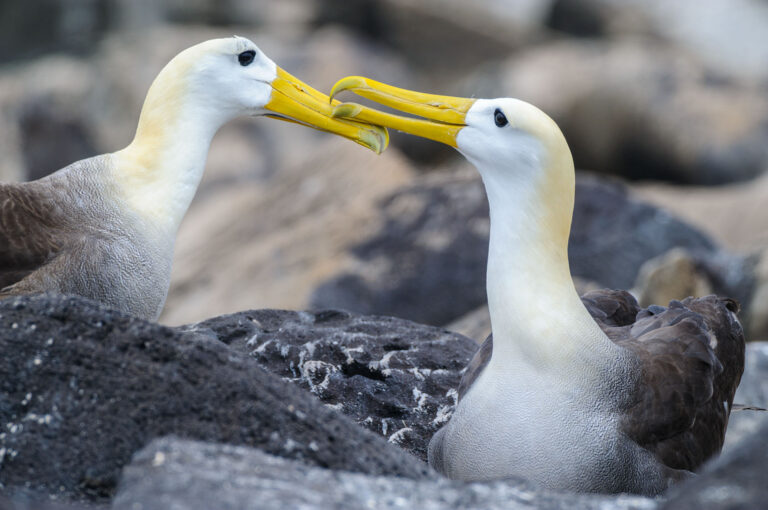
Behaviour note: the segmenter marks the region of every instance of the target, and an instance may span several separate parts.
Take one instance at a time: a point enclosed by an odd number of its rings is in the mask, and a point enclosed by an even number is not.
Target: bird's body
[[[122,150],[77,162],[35,182],[0,185],[0,297],[47,291],[82,295],[143,318],[155,320],[160,314],[168,291],[175,236],[201,179],[211,139],[222,124],[240,115],[264,115],[292,121],[347,137],[378,151],[386,142],[386,132],[380,128],[330,118],[331,106],[328,98],[281,70],[249,40],[237,37],[207,41],[181,52],[161,71],[148,92],[133,141]]]
[[[433,437],[429,449],[429,464],[450,478],[476,481],[520,476],[548,488],[595,492],[659,494],[673,482],[687,476],[721,448],[733,397],[744,366],[744,336],[735,314],[736,302],[712,296],[642,311],[627,292],[602,291],[579,298],[570,273],[567,250],[574,200],[575,176],[572,158],[565,139],[554,121],[533,106],[515,99],[478,100],[429,95],[403,90],[360,77],[340,80],[331,96],[345,89],[428,120],[400,117],[353,104],[339,105],[336,113],[441,141],[457,148],[480,172],[489,199],[491,225],[487,274],[487,294],[493,334],[471,362],[460,388],[460,399],[451,420]]]
[[[111,155],[103,155],[75,163],[40,180],[22,184],[0,184],[0,289],[0,298],[12,295],[47,291],[85,296],[140,317],[156,318],[162,309],[169,284],[174,240],[156,224],[131,208],[121,193],[113,174],[115,170]]]
[[[429,446],[430,464],[448,477],[471,480],[504,478],[510,475],[509,462],[514,462],[520,475],[549,488],[599,492],[631,492],[655,495],[673,482],[684,478],[721,449],[733,396],[739,379],[737,372],[743,363],[743,341],[733,302],[712,296],[672,303],[669,308],[655,307],[643,311],[631,295],[622,291],[598,290],[581,297],[585,306],[607,337],[625,350],[613,368],[609,364],[600,383],[583,385],[578,381],[552,385],[555,374],[522,369],[510,377],[486,371],[493,348],[493,336],[486,339],[463,376],[459,391],[460,406],[448,424],[435,435]],[[498,428],[489,427],[484,434],[492,440],[481,441],[479,424],[489,424],[506,421],[512,437],[498,437]],[[483,464],[490,455],[507,460],[495,469],[486,464],[471,467],[471,459]],[[661,394],[649,393],[654,377],[671,379],[658,387]],[[692,367],[674,379],[674,367]],[[545,449],[542,445],[571,445],[566,449]],[[541,400],[540,393],[547,387],[550,400]],[[578,462],[563,460],[564,451]],[[472,437],[472,447],[460,437]],[[523,394],[523,400],[508,401]],[[533,433],[525,437],[520,431]],[[720,341],[712,346],[713,337]]]

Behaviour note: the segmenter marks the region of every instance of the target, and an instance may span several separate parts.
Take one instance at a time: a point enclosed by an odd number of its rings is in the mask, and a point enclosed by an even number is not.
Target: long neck
[[[522,190],[514,183],[497,181],[509,178],[500,174],[484,173],[483,177],[489,199],[491,226],[487,278],[487,290],[494,340],[492,364],[504,371],[521,364],[541,369],[552,369],[562,373],[571,370],[583,372],[593,366],[596,374],[604,360],[612,355],[615,346],[602,332],[581,302],[571,277],[567,254],[567,246],[573,206],[573,166],[558,172],[545,172],[557,176],[556,182],[542,182],[539,189]],[[572,165],[570,157],[549,164]]]
[[[168,235],[174,236],[194,196],[202,176],[211,140],[218,129],[226,120],[224,115],[195,101],[195,94],[190,91],[178,69],[171,68],[163,71],[152,85],[143,106],[135,137],[129,146],[114,154],[114,175],[129,206]]]

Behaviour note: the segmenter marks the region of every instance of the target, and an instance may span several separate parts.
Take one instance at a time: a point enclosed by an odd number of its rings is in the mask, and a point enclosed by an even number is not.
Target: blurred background
[[[459,96],[491,97],[510,96],[532,102],[551,115],[566,133],[579,173],[570,259],[580,290],[604,286],[631,289],[643,305],[716,292],[740,299],[749,340],[768,339],[768,59],[768,0],[441,0],[0,0],[0,181],[37,179],[78,159],[120,149],[131,141],[146,90],[163,65],[180,50],[206,39],[238,34],[252,39],[283,68],[325,92],[343,75],[358,74],[412,89]],[[214,139],[204,179],[178,236],[171,288],[161,323],[177,325],[250,308],[342,308],[365,313],[394,315],[459,331],[481,340],[488,330],[484,280],[488,232],[487,204],[479,177],[457,153],[434,142],[392,134],[392,146],[380,157],[346,140],[268,119],[242,119],[225,126]]]

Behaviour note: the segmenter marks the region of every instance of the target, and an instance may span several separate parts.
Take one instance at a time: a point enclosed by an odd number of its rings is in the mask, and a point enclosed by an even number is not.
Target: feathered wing
[[[739,306],[734,300],[712,296],[671,302],[668,307],[654,306],[641,310],[632,296],[624,291],[601,290],[588,293],[582,298],[587,308],[611,340],[634,353],[641,366],[641,379],[623,424],[624,432],[641,446],[652,451],[667,467],[692,471],[721,449],[735,392],[743,372],[745,343],[742,328],[735,316]]]
[[[474,354],[463,375],[458,388],[458,398],[460,401],[488,364],[490,360],[493,349],[493,336],[491,333],[482,344],[479,350]]]
[[[585,307],[611,340],[634,353],[641,365],[641,379],[623,424],[623,429],[627,436],[656,455],[661,462],[672,469],[693,471],[722,448],[733,398],[744,368],[745,341],[742,328],[736,317],[738,305],[734,300],[712,296],[671,302],[668,307],[654,306],[642,310],[629,292],[604,289],[587,293],[582,298]],[[493,348],[492,334],[485,341],[470,362],[459,386],[459,398],[463,397],[488,364]]]
[[[63,224],[65,217],[54,196],[40,180],[31,183],[17,184],[0,184],[0,297],[14,294],[14,286],[53,259],[66,244],[68,234]]]

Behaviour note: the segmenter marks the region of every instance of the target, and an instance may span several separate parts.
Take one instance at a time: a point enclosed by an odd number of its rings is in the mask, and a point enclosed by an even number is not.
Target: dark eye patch
[[[502,127],[506,126],[508,124],[508,120],[504,114],[500,109],[496,109],[494,113],[494,119],[496,126],[501,128]]]
[[[250,65],[253,61],[255,57],[255,50],[246,50],[238,55],[238,60],[241,66],[246,66]]]

